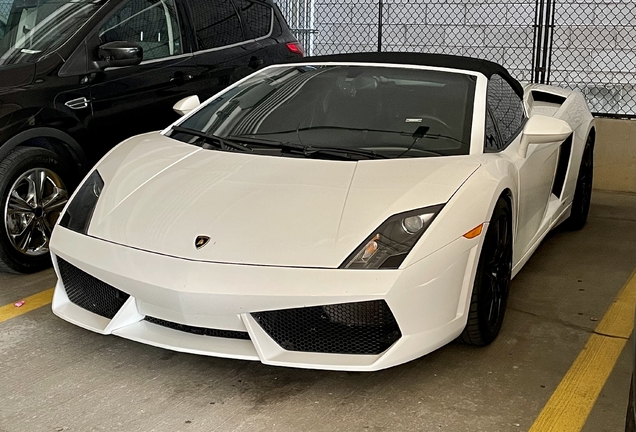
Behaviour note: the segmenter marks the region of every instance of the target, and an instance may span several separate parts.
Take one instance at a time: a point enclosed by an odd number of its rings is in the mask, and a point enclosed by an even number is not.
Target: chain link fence
[[[430,52],[478,57],[502,64],[520,81],[547,83],[579,90],[585,94],[592,110],[597,113],[624,116],[636,116],[636,4],[631,0],[498,0],[486,2],[474,0],[278,0],[278,4],[310,56],[345,52],[392,51]]]
[[[0,0],[0,37],[3,37],[5,33],[5,28],[7,23],[8,17],[10,13],[13,1],[14,0]]]
[[[632,1],[584,1],[560,0],[553,3],[552,19],[553,25],[551,54],[548,61],[547,82],[554,85],[578,89],[585,95],[593,112],[636,115],[636,3]]]

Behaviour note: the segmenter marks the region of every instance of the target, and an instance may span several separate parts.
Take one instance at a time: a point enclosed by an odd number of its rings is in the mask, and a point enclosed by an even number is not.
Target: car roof
[[[298,60],[294,59],[292,63],[349,62],[398,64],[439,67],[454,69],[473,71],[481,73],[489,79],[496,74],[504,78],[513,88],[518,95],[522,98],[524,93],[522,85],[515,79],[514,79],[504,67],[496,63],[490,61],[469,57],[440,54],[422,53],[387,52],[367,52],[365,53],[350,53],[308,57]]]

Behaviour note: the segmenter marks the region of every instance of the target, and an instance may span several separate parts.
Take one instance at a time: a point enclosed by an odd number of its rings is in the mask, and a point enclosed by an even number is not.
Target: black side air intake
[[[106,318],[112,319],[127,300],[129,295],[94,277],[72,265],[61,258],[57,257],[57,261],[62,281],[67,294],[71,302],[84,309]]]
[[[260,312],[251,314],[267,334],[283,348],[290,351],[321,353],[377,355],[385,351],[401,337],[401,332],[391,311],[384,300],[371,301]]]

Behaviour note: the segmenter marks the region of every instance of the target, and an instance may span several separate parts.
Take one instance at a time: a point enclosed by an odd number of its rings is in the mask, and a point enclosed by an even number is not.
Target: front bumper
[[[211,263],[188,260],[142,251],[79,234],[57,226],[51,244],[54,265],[58,276],[52,307],[55,314],[74,324],[102,334],[112,334],[151,345],[189,353],[260,361],[266,364],[331,370],[372,371],[394,366],[424,355],[455,339],[465,326],[481,237],[471,240],[461,238],[403,270],[358,270],[291,268]],[[360,303],[387,305],[399,328],[399,337],[381,352],[372,354],[348,354],[300,351],[280,344],[272,337],[272,329],[257,321],[260,312]],[[66,263],[125,294],[112,318],[88,311],[85,303],[70,299],[60,273],[60,263]],[[346,317],[338,322],[347,326],[364,326],[366,322],[348,322]],[[309,339],[315,326],[309,325],[302,330]]]

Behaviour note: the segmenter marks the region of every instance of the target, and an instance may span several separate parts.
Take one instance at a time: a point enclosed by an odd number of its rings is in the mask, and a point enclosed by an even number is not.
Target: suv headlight
[[[390,217],[349,256],[340,267],[344,269],[397,269],[443,207],[442,204],[397,214]]]
[[[76,194],[68,206],[60,221],[59,225],[82,234],[87,234],[91,219],[104,185],[103,180],[96,169],[86,180],[81,186]]]

